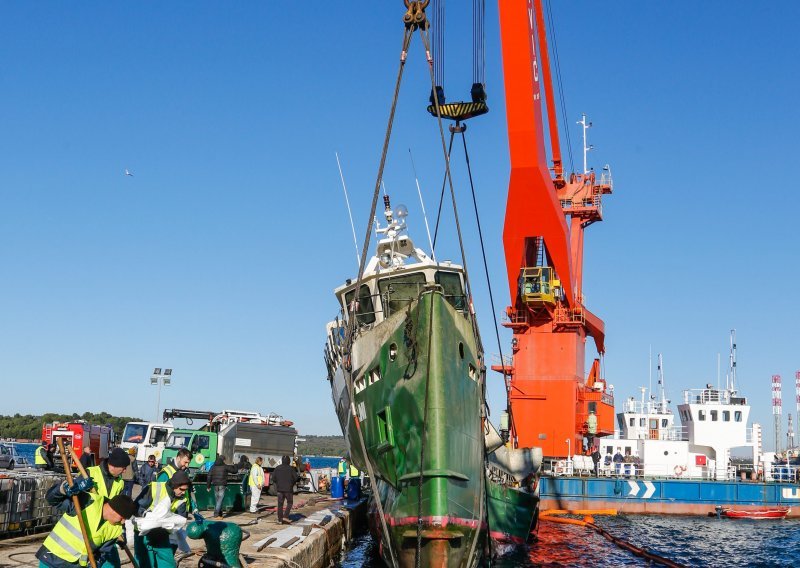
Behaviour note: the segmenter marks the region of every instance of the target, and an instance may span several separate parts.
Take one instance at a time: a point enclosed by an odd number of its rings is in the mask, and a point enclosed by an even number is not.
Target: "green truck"
[[[162,464],[170,463],[181,448],[187,448],[193,453],[189,468],[190,475],[199,481],[205,480],[205,474],[220,455],[224,456],[228,465],[237,465],[242,456],[246,456],[251,463],[255,463],[255,458],[262,457],[264,471],[268,473],[281,463],[281,459],[284,455],[295,456],[298,433],[291,423],[276,415],[263,416],[257,413],[237,411],[208,412],[170,409],[164,411],[164,421],[180,418],[186,419],[190,425],[195,419],[207,419],[207,423],[199,429],[174,429],[167,441],[160,460]]]

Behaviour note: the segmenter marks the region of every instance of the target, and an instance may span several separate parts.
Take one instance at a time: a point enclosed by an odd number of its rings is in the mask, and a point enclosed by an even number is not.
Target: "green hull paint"
[[[533,493],[516,488],[511,488],[498,483],[489,482],[487,486],[488,515],[489,529],[492,540],[499,544],[512,544],[517,545],[526,543],[533,527],[535,513],[538,506],[538,497]]]
[[[475,565],[483,550],[485,536],[483,439],[480,419],[482,401],[480,364],[470,321],[450,305],[439,291],[426,291],[403,312],[395,314],[360,336],[354,345],[354,380],[357,386],[354,401],[361,424],[366,448],[378,479],[376,489],[390,527],[391,546],[401,566],[414,566],[417,547],[417,519],[422,516],[421,566],[467,567]],[[352,417],[348,429],[349,446],[354,464],[363,469],[366,464]],[[370,360],[358,362],[357,354],[373,351]],[[376,536],[381,539],[382,532],[377,519]],[[382,545],[382,555],[389,561],[388,551]],[[421,503],[418,488],[422,469]],[[374,346],[356,344],[371,341],[378,342]],[[424,458],[419,461],[424,438]]]

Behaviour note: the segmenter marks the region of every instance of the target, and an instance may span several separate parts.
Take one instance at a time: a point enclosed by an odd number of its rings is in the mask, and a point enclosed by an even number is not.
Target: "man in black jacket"
[[[226,465],[224,456],[219,455],[209,471],[207,481],[207,488],[210,492],[212,485],[214,489],[216,501],[214,512],[215,518],[222,518],[222,509],[227,485],[228,475],[237,473],[237,467],[232,465]]]
[[[283,456],[282,460],[282,464],[275,468],[270,477],[270,482],[275,484],[277,492],[278,502],[277,514],[279,523],[284,524],[292,524],[288,517],[293,504],[293,493],[294,487],[298,479],[298,474],[296,468],[291,467],[289,456]],[[286,510],[283,509],[284,501],[286,502]]]

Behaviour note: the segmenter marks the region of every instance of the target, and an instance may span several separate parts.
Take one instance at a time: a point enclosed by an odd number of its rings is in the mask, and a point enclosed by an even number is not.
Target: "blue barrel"
[[[343,478],[334,475],[331,479],[331,497],[335,499],[342,499],[344,496]]]
[[[360,478],[350,478],[348,483],[347,490],[347,500],[356,500],[360,499],[361,495],[361,482]]]

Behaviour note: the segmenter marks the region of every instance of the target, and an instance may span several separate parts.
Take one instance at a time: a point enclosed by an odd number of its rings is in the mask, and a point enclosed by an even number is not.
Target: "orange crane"
[[[503,324],[513,330],[511,364],[494,365],[493,369],[503,373],[507,386],[511,418],[510,435],[516,447],[542,447],[544,456],[563,457],[576,452],[588,427],[590,411],[597,415],[597,436],[614,434],[614,402],[601,373],[600,359],[595,359],[587,377],[585,373],[585,345],[587,336],[592,337],[600,357],[604,352],[604,322],[586,308],[582,290],[584,233],[588,226],[602,219],[602,196],[612,192],[610,172],[597,179],[593,171],[586,171],[584,142],[584,172],[564,176],[544,19],[541,0],[502,0],[499,5],[503,66],[511,168],[503,238],[511,302]],[[546,101],[547,122],[545,126],[541,91]],[[548,163],[546,141],[552,158]]]

